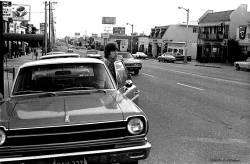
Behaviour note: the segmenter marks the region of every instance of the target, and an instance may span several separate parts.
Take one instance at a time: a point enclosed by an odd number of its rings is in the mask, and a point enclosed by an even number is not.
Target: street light
[[[132,27],[131,40],[131,55],[132,53],[132,49],[133,45],[132,47],[133,39],[133,24],[127,23],[126,24],[131,26]]]
[[[187,32],[187,36],[188,34],[188,30],[189,16],[189,12],[190,10],[179,6],[178,9],[184,9],[187,13],[187,26],[186,24]],[[188,37],[186,40],[186,48],[184,60],[184,63],[187,63],[187,47]]]

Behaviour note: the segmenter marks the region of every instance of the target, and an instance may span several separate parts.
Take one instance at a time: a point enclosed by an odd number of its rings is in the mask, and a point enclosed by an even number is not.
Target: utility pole
[[[45,26],[44,39],[44,55],[48,54],[47,53],[47,1],[45,1]]]
[[[186,40],[186,44],[185,53],[184,62],[186,65],[187,61],[187,53],[188,39],[188,28],[189,18],[189,14],[190,10],[182,7],[178,7],[178,9],[184,9],[187,13],[187,19],[186,32],[187,30],[186,34],[187,32],[186,36],[187,35]]]
[[[48,27],[48,31],[49,29],[48,36],[48,49],[50,52],[51,46],[51,3],[49,0],[49,18],[48,22],[49,20]]]
[[[0,94],[2,94],[4,98],[4,46],[3,31],[4,33],[3,24],[3,3],[4,2],[0,1]]]
[[[133,24],[127,23],[126,24],[131,26],[132,27],[131,40],[131,55],[133,52]]]

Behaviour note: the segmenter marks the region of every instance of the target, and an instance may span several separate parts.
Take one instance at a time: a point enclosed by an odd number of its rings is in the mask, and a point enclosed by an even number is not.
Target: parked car
[[[117,73],[116,83],[103,61],[97,59],[83,58],[59,58],[61,59],[39,60],[26,63],[19,67],[9,98],[4,100],[2,95],[0,99],[1,104],[0,109],[1,116],[0,127],[0,162],[15,163],[84,163],[117,163],[138,163],[138,160],[144,159],[148,157],[150,151],[151,145],[146,137],[148,130],[148,120],[145,114],[134,102],[139,96],[139,92],[137,88],[131,80],[122,61],[115,61],[115,69]]]
[[[176,61],[184,61],[185,57],[186,56],[180,53],[173,53],[174,58],[175,56]],[[187,61],[191,61],[191,56],[187,56]]]
[[[44,56],[39,57],[39,60],[49,59],[60,58],[80,58],[80,55],[75,53],[64,53],[60,54],[48,54]]]
[[[98,50],[88,50],[86,53],[86,57],[93,58],[102,59],[103,57],[99,52]]]
[[[134,54],[132,55],[136,58],[143,59],[149,58],[148,57],[145,53],[141,52],[137,52]]]
[[[73,53],[74,52],[72,48],[68,48],[67,52],[69,53]]]
[[[168,53],[163,53],[162,55],[157,57],[158,61],[161,62],[172,62],[172,63],[176,60],[174,56],[172,54]]]
[[[245,70],[243,69],[249,70],[250,68],[250,57],[249,57],[244,61],[238,61],[234,62],[234,67],[235,65],[236,70]]]
[[[137,74],[135,75],[139,74],[139,71],[142,67],[142,62],[140,60],[136,59],[134,59],[134,57],[130,54],[132,53],[126,52],[117,52],[118,58],[122,59],[123,60],[128,71],[133,72],[135,73],[133,74]]]

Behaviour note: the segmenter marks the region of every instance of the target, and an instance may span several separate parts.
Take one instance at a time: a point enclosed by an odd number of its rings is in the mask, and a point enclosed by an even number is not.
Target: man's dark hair
[[[106,59],[107,58],[108,58],[110,54],[111,51],[115,51],[118,50],[117,45],[114,43],[108,43],[105,47],[104,54]]]

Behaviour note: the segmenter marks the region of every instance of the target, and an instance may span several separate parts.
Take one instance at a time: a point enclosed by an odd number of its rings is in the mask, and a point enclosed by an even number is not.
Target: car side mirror
[[[133,84],[132,80],[126,80],[125,82],[125,86],[128,88],[132,86]]]
[[[132,76],[129,72],[128,74],[128,79],[131,80],[132,78]]]

